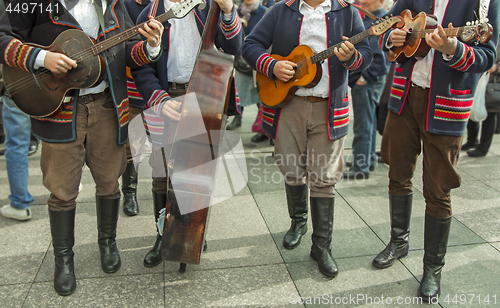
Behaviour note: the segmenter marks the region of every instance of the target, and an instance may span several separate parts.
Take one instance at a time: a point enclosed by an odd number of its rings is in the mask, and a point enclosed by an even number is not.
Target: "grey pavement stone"
[[[235,267],[281,263],[283,262],[278,252],[264,220],[261,214],[255,204],[254,198],[251,195],[235,196],[221,203],[211,207],[206,237],[208,246],[207,252],[203,253],[200,266],[193,266],[194,269],[205,269]]]
[[[8,308],[21,307],[27,295],[31,285],[31,283],[27,283],[25,284],[14,284],[10,285],[0,286],[0,303],[3,308]]]
[[[377,269],[371,266],[371,256],[357,257],[335,259],[339,268],[339,275],[332,280],[322,275],[317,268],[317,263],[313,261],[308,262],[288,263],[287,266],[302,299],[290,298],[293,302],[304,302],[307,307],[352,307],[356,306],[379,307],[398,307],[397,303],[398,297],[405,301],[408,296],[412,302],[419,284],[401,263],[396,263],[390,268],[383,270]],[[394,304],[387,306],[387,301]],[[407,305],[412,307],[417,305]]]
[[[0,217],[0,230],[1,234],[0,239],[0,261],[2,265],[2,269],[0,272],[0,285],[24,283],[33,281],[43,258],[50,244],[50,231],[48,225],[46,206],[34,206],[31,208],[32,216],[32,220],[21,222]]]
[[[148,275],[133,275],[116,277],[83,279],[77,279],[77,290],[70,296],[60,296],[54,291],[52,282],[39,282],[33,284],[26,300],[22,307],[115,307],[119,308],[124,307],[164,307],[164,287],[163,274],[152,274]]]
[[[494,242],[489,244],[491,244],[491,245],[499,251],[500,251],[500,242]]]
[[[497,275],[500,270],[500,252],[492,247],[488,244],[478,244],[474,245],[468,245],[449,247],[445,258],[446,264],[443,269],[441,284],[442,293],[439,300],[440,304],[444,307],[480,307],[489,306],[494,307],[499,305],[500,293],[500,280]],[[417,278],[420,281],[422,273],[422,263],[423,251],[411,251],[408,257],[401,259],[405,265]],[[483,300],[488,294],[491,299],[496,295],[497,301],[496,305],[487,305],[483,302],[478,304],[479,295]],[[455,295],[464,297],[464,295],[473,294],[475,296],[469,295],[466,304],[454,303],[451,301]],[[472,298],[477,302],[468,303]]]
[[[381,189],[374,187],[361,189],[349,189],[339,190],[339,194],[343,197],[356,212],[370,227],[386,245],[390,239],[390,224],[389,201],[388,193],[387,189]],[[413,197],[412,216],[410,226],[410,249],[423,249],[424,218],[425,212],[425,202],[423,196],[418,193],[414,193]],[[449,245],[457,245],[479,243],[484,243],[484,240],[472,231],[466,226],[454,219],[450,235]]]
[[[289,300],[291,293],[297,296],[297,291],[284,264],[247,267],[188,272],[184,274],[174,273],[165,274],[165,307],[273,307],[301,307],[297,305],[290,305]]]
[[[40,152],[29,158],[30,173],[29,188],[35,199],[32,207],[33,219],[27,222],[18,222],[0,217],[0,259],[2,266],[0,273],[0,307],[296,307],[303,307],[294,303],[301,295],[304,299],[325,294],[334,299],[360,294],[376,299],[382,296],[396,300],[400,296],[411,301],[416,294],[422,271],[424,210],[425,204],[422,194],[422,155],[418,158],[414,179],[414,200],[410,254],[385,270],[375,269],[370,262],[389,239],[389,225],[387,165],[378,164],[368,180],[359,183],[344,181],[336,185],[337,192],[333,249],[340,271],[339,276],[332,280],[325,277],[318,271],[317,264],[309,257],[312,229],[311,221],[300,246],[293,250],[284,250],[281,240],[290,226],[282,177],[271,156],[273,149],[267,141],[257,144],[252,143],[250,129],[258,109],[253,106],[245,109],[242,128],[235,131],[241,135],[248,171],[248,185],[232,197],[212,207],[207,230],[208,250],[202,254],[201,265],[188,265],[186,273],[178,273],[179,263],[168,262],[151,269],[143,267],[143,258],[155,241],[156,231],[154,224],[150,176],[139,176],[138,196],[141,213],[134,217],[125,216],[120,208],[117,241],[122,259],[122,268],[116,274],[104,274],[100,266],[95,213],[95,185],[88,168],[84,167],[82,179],[83,189],[78,198],[76,226],[75,263],[78,289],[71,297],[59,297],[53,289],[53,259],[46,203],[49,194],[43,185],[39,164]],[[500,138],[495,138],[489,154],[483,158],[470,158],[462,151],[457,167],[462,179],[461,187],[452,191],[454,217],[442,285],[444,295],[472,293],[500,300],[500,280],[498,274],[500,265],[499,210],[500,174],[497,169],[500,156]],[[8,204],[9,188],[4,164],[0,156],[0,204]],[[351,160],[352,126],[345,140],[345,159]],[[445,307],[481,307],[474,302],[469,305],[446,303],[442,296],[440,303]],[[360,303],[356,306],[377,307],[397,307],[401,305]],[[351,307],[355,304],[334,305],[324,307]],[[381,140],[377,136],[377,148]]]
[[[365,255],[378,253],[383,247],[375,235],[370,229],[346,203],[343,199],[337,196],[335,203],[335,211],[333,241],[333,254],[335,258]],[[258,194],[254,195],[258,205],[267,223],[279,250],[284,260],[288,262],[306,261],[310,259],[309,255],[311,244],[312,224],[310,219],[308,219],[308,232],[303,237],[299,246],[292,250],[285,249],[282,244],[283,238],[285,234],[290,226],[290,220],[286,205],[286,197],[284,192],[277,194]]]

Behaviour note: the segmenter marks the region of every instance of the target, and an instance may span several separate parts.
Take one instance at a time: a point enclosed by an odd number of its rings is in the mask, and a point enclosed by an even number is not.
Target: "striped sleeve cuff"
[[[265,53],[260,56],[257,60],[256,64],[256,68],[260,73],[264,74],[270,78],[273,78],[273,68],[274,66],[278,61],[271,57],[269,54]]]
[[[221,18],[221,28],[227,40],[229,40],[236,36],[241,30],[241,23],[238,14],[236,13],[236,9],[233,8],[232,16],[231,20],[227,21],[223,18]]]
[[[38,54],[42,49],[38,47],[34,47],[24,44],[17,39],[12,39],[5,50],[4,58],[7,65],[32,73],[35,72],[35,66],[36,58]]]
[[[458,42],[456,51],[454,55],[451,60],[447,61],[446,59],[442,59],[451,67],[460,71],[467,71],[475,61],[475,55],[473,49],[469,46],[461,42]]]
[[[150,57],[146,47],[147,43],[147,41],[141,41],[134,45],[132,49],[131,54],[133,61],[139,66],[152,62],[154,59]]]
[[[171,98],[167,92],[163,90],[155,90],[146,104],[146,108],[148,108],[152,110],[155,114],[160,115],[161,115],[161,111],[165,101],[171,99]]]
[[[360,66],[362,62],[362,57],[360,53],[356,50],[355,51],[355,52],[351,59],[349,63],[346,63],[342,62],[342,63],[346,69],[350,70],[354,70],[360,67]]]

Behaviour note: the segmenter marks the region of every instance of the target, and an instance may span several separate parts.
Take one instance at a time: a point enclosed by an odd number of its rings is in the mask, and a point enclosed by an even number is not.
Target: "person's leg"
[[[373,125],[375,105],[370,100],[370,92],[372,87],[369,83],[364,85],[355,85],[351,92],[354,119],[353,128],[354,136],[352,144],[352,150],[353,154],[352,167],[344,173],[344,178],[358,178],[366,177],[369,173],[369,157],[371,150],[372,129]],[[355,177],[357,173],[359,176]]]
[[[444,259],[446,252],[452,217],[450,190],[460,186],[461,179],[455,168],[458,160],[463,137],[439,135],[425,132],[422,132],[423,150],[423,192],[426,203],[426,213],[425,218],[424,243],[423,274],[419,289],[419,294],[424,300],[428,301],[440,294],[440,290],[441,272],[444,265]]]
[[[28,189],[29,168],[28,163],[28,149],[30,141],[30,133],[31,129],[30,118],[19,110],[7,96],[3,96],[3,117],[5,133],[5,151],[6,167],[10,188],[11,194],[9,195],[10,205],[3,206],[0,210],[1,214],[6,217],[19,220],[27,220],[31,218],[30,208],[31,204],[34,200]]]
[[[487,118],[481,123],[481,133],[480,142],[478,146],[473,150],[467,151],[467,154],[472,157],[479,157],[484,156],[487,154],[492,143],[493,138],[497,120],[497,113],[488,112]]]
[[[104,272],[109,273],[115,272],[120,268],[121,262],[116,242],[116,229],[118,217],[120,194],[118,179],[124,172],[126,165],[126,154],[124,145],[117,145],[118,136],[116,111],[113,104],[111,95],[109,93],[94,101],[86,104],[89,119],[86,140],[86,151],[85,160],[90,170],[96,184],[96,202],[98,237],[98,241],[101,257],[101,265]]]
[[[469,119],[467,125],[467,141],[461,146],[461,150],[463,151],[467,151],[474,148],[478,145],[478,139],[479,127],[480,123],[473,121]]]
[[[77,112],[76,123],[76,140],[68,143],[51,143],[43,141],[40,162],[44,185],[51,193],[48,201],[50,224],[55,259],[54,286],[57,293],[64,296],[72,294],[76,288],[76,280],[74,271],[73,250],[76,199],[79,193],[78,189],[81,179],[85,150],[84,145],[87,131],[87,114],[85,105],[79,104],[75,107]]]
[[[318,263],[318,267],[321,273],[328,277],[335,277],[338,273],[338,268],[332,253],[332,247],[334,224],[334,207],[335,201],[334,186],[342,178],[344,138],[333,140],[329,140],[327,128],[328,124],[326,115],[328,108],[328,103],[326,100],[322,102],[309,103],[310,110],[308,114],[307,129],[307,182],[311,190],[310,195],[311,218],[313,226],[312,243],[310,252],[310,256]]]
[[[283,240],[283,246],[288,249],[292,249],[296,247],[300,244],[301,238],[307,231],[308,204],[307,203],[308,189],[304,180],[306,173],[306,158],[305,160],[307,142],[306,137],[306,123],[307,107],[306,103],[302,100],[294,98],[289,103],[282,111],[280,118],[280,122],[275,143],[275,152],[274,159],[281,172],[284,176],[288,210],[289,216],[291,220],[291,225],[289,229],[286,233]]]
[[[384,134],[382,141],[381,153],[383,160],[389,164],[389,204],[391,227],[390,236],[390,240],[386,247],[373,259],[372,264],[378,268],[385,268],[390,267],[397,259],[407,255],[409,247],[409,239],[412,202],[412,179],[416,166],[417,158],[421,151],[421,144],[419,122],[421,115],[415,111],[414,105],[422,104],[420,100],[425,99],[425,93],[410,91],[406,104],[399,115],[389,111],[384,130]]]
[[[123,209],[124,213],[128,216],[134,216],[138,214],[139,210],[137,199],[137,195],[138,173],[135,167],[130,147],[129,137],[126,143],[127,166],[122,176]],[[142,109],[133,107],[130,107],[129,112],[130,121],[136,117],[137,115],[141,116]]]

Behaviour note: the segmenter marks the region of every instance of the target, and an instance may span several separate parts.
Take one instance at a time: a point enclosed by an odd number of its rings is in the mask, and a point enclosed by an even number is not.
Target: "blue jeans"
[[[385,76],[381,76],[375,81],[369,82],[364,85],[355,85],[351,90],[354,118],[354,137],[352,145],[353,151],[353,170],[362,172],[366,174],[369,173],[369,167],[376,165],[375,151],[377,128],[376,106],[378,105],[381,94],[385,84]]]
[[[32,196],[28,191],[28,152],[30,143],[31,131],[31,125],[29,116],[20,111],[7,96],[2,96],[3,104],[2,112],[5,134],[5,155],[8,178],[11,192],[9,197],[12,207],[18,209],[29,209],[31,204],[34,200]]]

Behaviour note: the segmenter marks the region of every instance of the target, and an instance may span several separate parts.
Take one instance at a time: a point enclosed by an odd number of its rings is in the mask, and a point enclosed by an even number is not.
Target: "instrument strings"
[[[297,62],[297,70],[299,70],[302,66],[303,65],[307,65],[308,58],[309,60],[310,58],[312,64],[314,64],[322,60],[331,56],[335,47],[340,48],[341,44],[346,41],[342,41],[314,55],[310,57],[303,60]],[[353,45],[362,40],[362,38],[368,30],[366,30],[348,39],[349,42],[353,43]],[[255,84],[260,85],[262,85],[270,82],[274,82],[275,81],[269,78]]]
[[[98,43],[73,55],[70,58],[78,63],[89,58],[96,56],[110,48],[138,34],[140,29],[147,21],[133,27],[126,31],[113,37]],[[52,72],[46,68],[41,68],[39,74],[29,75],[9,84],[8,87],[9,92],[13,93],[21,91],[29,88],[40,81],[43,81],[49,77],[54,76]],[[171,18],[175,17],[173,12],[170,9],[168,12],[154,18],[162,23]]]

